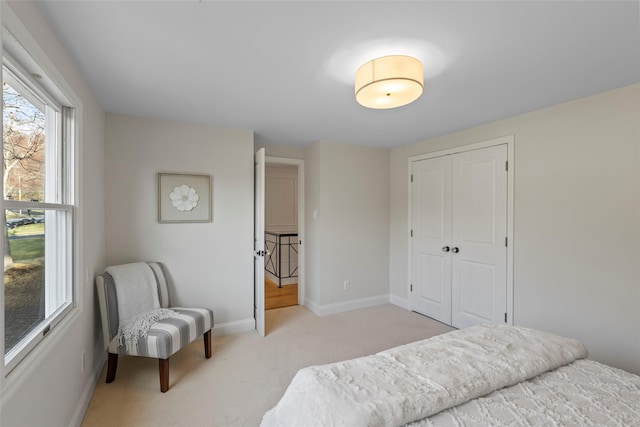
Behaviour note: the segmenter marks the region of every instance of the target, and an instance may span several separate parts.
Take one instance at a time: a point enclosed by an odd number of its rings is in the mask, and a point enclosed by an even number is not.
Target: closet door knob
[[[455,247],[450,250],[454,253],[458,253],[459,252],[459,248],[457,247]]]
[[[450,251],[450,247],[448,246],[444,246],[443,248],[442,246],[442,251],[444,252],[448,252]]]

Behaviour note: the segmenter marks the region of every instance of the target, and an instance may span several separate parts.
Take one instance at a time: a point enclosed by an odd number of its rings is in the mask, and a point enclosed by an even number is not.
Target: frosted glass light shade
[[[376,109],[386,109],[398,107],[408,104],[414,101],[422,94],[424,85],[423,76],[423,64],[415,58],[402,55],[395,55],[377,58],[366,63],[359,68],[355,75],[355,94],[357,102],[366,107]]]

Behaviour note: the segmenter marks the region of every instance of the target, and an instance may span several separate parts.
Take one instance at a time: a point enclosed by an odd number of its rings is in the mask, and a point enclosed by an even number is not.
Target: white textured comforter
[[[305,426],[400,426],[423,419],[476,398],[529,379],[587,356],[587,349],[578,341],[526,328],[487,324],[445,334],[378,353],[373,355],[332,364],[301,369],[295,376],[279,403],[264,415],[261,426],[266,427]],[[476,425],[488,425],[479,420]]]
[[[563,427],[570,426],[617,426],[621,427],[640,426],[640,377],[618,369],[589,360],[581,359],[570,364],[542,374],[531,379],[494,392],[486,396],[475,399],[406,426],[412,427],[458,426],[473,427],[533,426],[538,427],[559,426]]]

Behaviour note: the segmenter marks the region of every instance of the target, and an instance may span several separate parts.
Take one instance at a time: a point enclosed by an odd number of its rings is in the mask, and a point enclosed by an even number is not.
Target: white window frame
[[[48,317],[35,328],[15,347],[5,355],[4,342],[4,292],[0,293],[0,330],[3,336],[0,345],[3,362],[1,366],[0,386],[14,381],[32,360],[36,358],[48,347],[47,342],[55,340],[70,323],[80,309],[81,291],[78,280],[81,262],[80,229],[77,217],[77,195],[80,191],[80,151],[78,141],[81,123],[81,103],[64,79],[12,12],[7,15],[8,8],[2,7],[2,64],[23,84],[19,92],[29,99],[34,96],[56,111],[59,118],[55,123],[47,123],[47,136],[52,129],[52,125],[59,125],[55,131],[58,141],[65,140],[53,152],[47,147],[46,159],[47,167],[45,183],[55,187],[45,189],[45,194],[53,190],[55,196],[43,201],[33,202],[0,199],[0,209],[44,209],[49,218],[44,222],[48,225],[45,237],[45,253],[56,253],[57,264],[45,263],[45,276],[47,281],[54,280],[64,284],[63,291],[68,297],[66,302],[55,309],[49,306],[45,308]],[[57,296],[55,286],[51,294],[45,297],[46,302]],[[64,230],[63,240],[54,235],[56,230]],[[22,91],[26,87],[31,94],[25,96]],[[0,233],[0,243],[4,238],[4,233]],[[64,215],[55,215],[55,211],[62,212]],[[51,166],[58,170],[50,171]],[[54,164],[48,164],[52,159]]]

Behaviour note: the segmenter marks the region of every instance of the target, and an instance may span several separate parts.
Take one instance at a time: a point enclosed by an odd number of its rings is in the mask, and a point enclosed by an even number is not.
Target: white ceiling
[[[222,2],[176,1],[41,1],[39,6],[76,61],[104,109],[109,112],[209,124],[215,126],[254,130],[256,142],[302,146],[320,140],[380,147],[396,147],[640,81],[640,10],[638,1],[536,1],[468,1],[373,1]],[[414,55],[425,64],[425,90],[420,100],[394,110],[369,110],[357,104],[353,95],[353,74],[368,59],[393,53]]]

